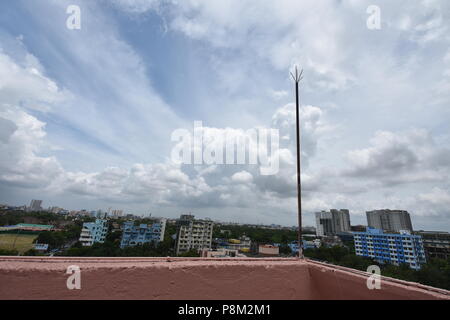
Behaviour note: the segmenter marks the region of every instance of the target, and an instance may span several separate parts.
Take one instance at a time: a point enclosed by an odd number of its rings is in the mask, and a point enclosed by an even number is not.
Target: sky
[[[412,1],[362,0],[297,1],[203,0],[44,0],[38,1],[17,0],[0,2],[0,203],[27,205],[31,199],[42,199],[44,207],[57,206],[69,209],[121,209],[128,213],[173,217],[190,212],[199,217],[231,222],[293,225],[297,224],[294,84],[289,74],[296,65],[304,70],[304,78],[300,84],[302,149],[303,218],[305,225],[315,225],[314,212],[334,208],[350,210],[352,224],[366,224],[365,211],[385,208],[409,210],[414,229],[450,231],[450,3],[446,0],[416,0]],[[173,161],[172,152],[177,143],[171,136],[178,129],[193,130],[194,121],[202,121],[206,145],[214,145],[214,137],[234,135],[257,128],[276,129],[280,134],[280,147],[273,155],[279,159],[279,171],[272,175],[262,175],[258,165],[182,164]],[[80,29],[67,28],[67,8],[72,5],[80,7]],[[373,13],[368,8],[374,5],[379,9],[380,27],[375,29],[367,25]]]

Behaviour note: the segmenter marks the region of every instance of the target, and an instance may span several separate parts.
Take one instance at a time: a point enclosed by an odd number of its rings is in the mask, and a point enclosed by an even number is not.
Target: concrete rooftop
[[[168,299],[192,300],[205,299],[210,300],[229,299],[238,300],[335,299],[450,299],[450,292],[445,290],[388,278],[382,278],[380,290],[369,290],[366,284],[369,274],[360,271],[306,260],[276,258],[270,259],[253,259],[243,258],[221,259],[183,258],[77,258],[55,257],[0,257],[0,300],[19,299]],[[70,265],[80,266],[81,274],[81,290],[68,290],[66,283],[70,275],[65,272]]]

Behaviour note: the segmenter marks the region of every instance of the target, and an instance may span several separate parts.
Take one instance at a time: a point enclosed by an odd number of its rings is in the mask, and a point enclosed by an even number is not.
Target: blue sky
[[[415,228],[450,230],[449,204],[450,140],[448,128],[450,95],[449,4],[440,0],[408,1],[377,1],[381,11],[381,30],[369,30],[366,25],[368,1],[265,1],[159,1],[155,0],[69,1],[46,0],[42,1],[3,1],[0,6],[0,150],[4,155],[0,161],[0,201],[17,205],[28,203],[31,198],[43,199],[46,205],[79,209],[118,208],[129,212],[173,216],[186,212],[225,221],[296,224],[293,101],[293,89],[289,73],[295,63],[306,70],[302,87],[303,157],[305,221],[312,225],[314,211],[348,207],[352,214],[352,223],[365,223],[364,211],[382,208],[410,210]],[[288,139],[283,142],[279,173],[273,177],[261,176],[253,166],[180,166],[171,162],[171,133],[178,128],[191,128],[196,120],[202,121],[210,135],[260,127],[280,129]],[[66,29],[67,7],[74,4],[81,8],[81,30]]]

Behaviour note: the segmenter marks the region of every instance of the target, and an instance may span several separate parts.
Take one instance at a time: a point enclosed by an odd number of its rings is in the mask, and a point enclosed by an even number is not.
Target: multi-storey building
[[[422,264],[426,263],[425,253],[421,236],[417,235],[413,235],[408,231],[402,231],[398,234],[388,233],[384,234],[382,230],[368,227],[366,232],[354,232],[354,238],[355,250],[357,255],[371,258],[381,263],[389,263],[397,265],[404,263],[408,264],[413,269],[419,270]]]
[[[43,201],[41,200],[31,200],[29,208],[29,211],[42,211],[42,207],[41,206]]]
[[[347,232],[351,231],[349,210],[345,209],[338,210],[336,209],[331,209],[330,212],[323,211],[316,213],[316,234],[319,236],[329,236],[334,235],[340,232]]]
[[[336,209],[332,209],[330,210],[332,217],[333,226],[334,232],[335,234],[341,232],[347,232],[351,231],[350,218],[349,210],[345,209],[338,210]]]
[[[212,220],[195,220],[193,215],[181,215],[177,222],[178,226],[177,239],[176,254],[178,255],[193,249],[201,250],[202,249],[211,249],[212,242],[213,224]]]
[[[108,227],[107,220],[100,219],[96,219],[96,222],[83,223],[83,227],[80,236],[79,240],[83,246],[91,246],[95,243],[104,243],[108,231]]]
[[[123,216],[123,210],[112,210],[112,213],[111,213],[114,218],[118,218]]]
[[[306,240],[302,240],[303,245],[303,249],[314,249],[319,248],[321,244],[321,240],[319,239],[315,239],[311,241]],[[292,253],[297,254],[299,250],[298,241],[293,241],[287,245],[291,249]]]
[[[448,260],[446,259],[450,259],[450,233],[446,232],[426,231],[419,231],[414,233],[419,235],[423,238],[423,243],[427,259],[434,258],[438,258]]]
[[[229,239],[228,241],[220,243],[219,248],[223,248],[232,250],[236,250],[244,252],[249,252],[251,249],[251,241],[250,237],[244,235],[237,239]]]
[[[122,228],[123,230],[122,238],[120,247],[123,248],[130,246],[142,245],[142,244],[151,242],[158,243],[164,240],[164,236],[166,224],[166,219],[161,219],[149,225],[145,224],[140,224],[139,226],[135,226],[133,221],[128,221],[124,223]]]
[[[239,257],[247,257],[243,254],[239,253],[239,251],[234,249],[219,248],[221,249],[210,250],[206,250],[208,249],[201,250],[201,257],[208,258],[220,258]]]
[[[387,232],[400,232],[400,230],[407,230],[412,232],[413,230],[410,216],[408,212],[403,210],[394,210],[384,209],[382,210],[378,210],[370,211],[366,212],[368,226],[373,228],[380,229]]]
[[[258,254],[264,256],[278,256],[279,254],[279,247],[274,245],[268,244],[266,245],[259,245],[258,248]]]
[[[331,235],[333,234],[333,228],[332,217],[331,212],[321,211],[323,212],[316,212],[315,217],[316,215],[316,232],[317,236],[322,236],[320,237]]]

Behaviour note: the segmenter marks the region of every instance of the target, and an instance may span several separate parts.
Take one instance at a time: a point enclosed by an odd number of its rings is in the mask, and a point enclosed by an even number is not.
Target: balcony
[[[231,299],[235,300],[250,299],[266,300],[295,299],[352,299],[356,300],[373,299],[450,299],[449,291],[393,279],[382,278],[380,290],[368,290],[367,285],[368,274],[355,270],[307,260],[287,259],[257,259],[241,258],[219,259],[181,258],[76,258],[54,257],[0,257],[0,299],[141,299],[179,299],[184,300],[213,299]],[[81,290],[68,290],[66,284],[69,276],[66,272],[67,268],[73,265],[79,266],[81,273]]]

